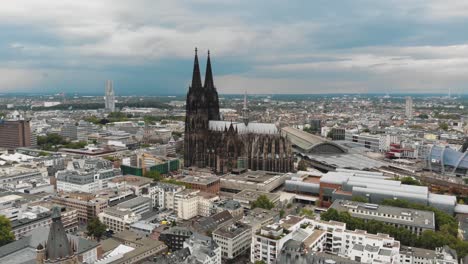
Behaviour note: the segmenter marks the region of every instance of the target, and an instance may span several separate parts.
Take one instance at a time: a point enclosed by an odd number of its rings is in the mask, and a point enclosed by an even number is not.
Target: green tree
[[[439,128],[445,131],[447,131],[449,127],[447,123],[445,122],[443,122],[439,124]]]
[[[150,171],[147,171],[144,175],[144,177],[150,178],[154,180],[155,181],[161,181],[163,178],[158,171],[154,170]]]
[[[427,119],[430,117],[426,114],[420,114],[418,117],[422,119]]]
[[[300,215],[302,216],[306,216],[310,218],[313,218],[314,216],[314,212],[311,210],[304,208],[302,210],[301,208]]]
[[[15,240],[14,234],[12,233],[11,224],[10,220],[6,217],[2,215],[0,215],[0,246],[6,245],[7,244]]]
[[[353,196],[352,199],[352,201],[358,202],[367,203],[369,202],[368,198],[363,196]]]
[[[400,179],[400,180],[402,184],[413,185],[417,185],[417,186],[421,185],[420,181],[417,180],[409,176],[407,176]]]
[[[279,214],[280,212],[280,218],[283,218],[285,216],[285,212],[282,208],[282,210],[280,210]]]
[[[266,195],[260,195],[257,199],[257,200],[252,203],[252,208],[257,208],[257,207],[270,210],[271,209],[275,207],[274,203],[270,201]]]
[[[254,264],[266,264],[266,262],[262,260],[258,260],[260,261],[255,261]]]
[[[98,240],[99,241],[106,231],[107,227],[104,223],[103,223],[96,217],[88,221],[87,228],[87,232],[88,236],[92,236]]]
[[[338,211],[336,209],[330,208],[328,210],[320,215],[321,220],[328,221],[332,220],[337,221],[338,221],[340,217]]]
[[[334,131],[330,131],[328,132],[326,137],[329,138],[331,138],[332,139],[334,135],[333,132]]]

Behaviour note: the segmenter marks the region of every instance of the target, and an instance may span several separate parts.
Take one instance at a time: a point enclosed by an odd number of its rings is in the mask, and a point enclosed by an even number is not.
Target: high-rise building
[[[12,120],[14,121],[6,120],[0,120],[0,147],[10,149],[14,149],[20,147],[27,147],[31,146],[31,135],[30,122],[26,120]]]
[[[406,98],[406,105],[405,112],[406,116],[408,119],[412,119],[413,117],[413,101],[412,97],[408,96]]]
[[[114,112],[115,110],[115,96],[113,86],[113,81],[109,80],[106,81],[105,94],[105,109],[110,112]]]

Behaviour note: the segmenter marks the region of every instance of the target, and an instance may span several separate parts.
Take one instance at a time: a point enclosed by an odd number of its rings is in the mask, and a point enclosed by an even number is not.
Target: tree
[[[282,210],[280,210],[280,218],[283,218],[285,214],[285,212],[282,208]]]
[[[352,196],[352,201],[358,202],[367,203],[369,202],[368,198],[367,198],[363,196],[354,196],[353,198]]]
[[[320,219],[326,221],[335,220],[333,221],[338,221],[340,217],[338,211],[336,209],[330,208],[328,210],[320,215]]]
[[[260,195],[257,199],[257,200],[252,203],[252,208],[257,208],[257,207],[270,210],[271,209],[275,207],[274,203],[270,201],[266,195]]]
[[[254,264],[266,264],[266,262],[262,260],[258,260],[260,261],[255,261]]]
[[[421,186],[420,185],[422,184],[419,181],[409,176],[407,176],[400,179],[400,180],[402,184],[413,185]]]
[[[333,139],[334,133],[333,135],[333,131],[330,131],[328,132],[326,137],[329,138]]]
[[[149,171],[144,174],[144,177],[150,178],[154,180],[155,181],[161,181],[163,179],[159,172],[154,170],[153,171]]]
[[[7,244],[15,240],[14,234],[12,232],[11,227],[11,223],[9,219],[2,215],[0,215],[0,246],[6,245]]]
[[[306,161],[303,159],[301,159],[298,164],[298,168],[296,168],[300,171],[306,171],[308,166],[307,165]]]
[[[311,210],[303,208],[302,210],[301,208],[300,215],[302,216],[306,216],[310,218],[313,218],[314,216],[314,212]]]
[[[88,236],[92,236],[96,238],[99,241],[106,231],[107,227],[104,223],[103,223],[96,217],[89,221],[88,220],[87,231]]]
[[[445,122],[443,122],[439,124],[439,128],[445,131],[447,131],[449,127],[447,123]]]

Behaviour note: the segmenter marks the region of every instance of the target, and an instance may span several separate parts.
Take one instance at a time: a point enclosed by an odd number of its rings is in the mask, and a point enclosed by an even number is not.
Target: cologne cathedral
[[[275,124],[251,122],[249,121],[247,103],[244,97],[244,107],[242,111],[242,118],[239,122],[223,121],[220,115],[218,94],[214,84],[209,51],[207,61],[204,84],[202,84],[197,52],[195,48],[195,55],[192,82],[187,94],[184,147],[184,163],[186,167],[210,168],[216,173],[224,173],[234,171],[241,171],[246,169],[279,172],[290,172],[293,168],[293,156],[290,141],[281,135],[280,131]]]

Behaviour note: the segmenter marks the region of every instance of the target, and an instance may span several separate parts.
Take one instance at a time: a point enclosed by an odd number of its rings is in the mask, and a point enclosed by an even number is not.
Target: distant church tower
[[[52,209],[52,223],[50,227],[49,235],[47,241],[46,245],[39,244],[36,250],[37,254],[36,259],[36,263],[45,263],[68,264],[75,264],[79,263],[77,256],[75,254],[75,249],[73,244],[69,241],[63,226],[61,219],[60,210],[57,206]]]
[[[209,134],[209,120],[220,120],[218,92],[217,92],[214,83],[211,65],[210,54],[208,50],[208,55],[205,78],[205,84],[202,85],[199,63],[198,60],[197,49],[195,49],[195,55],[192,82],[187,94],[186,105],[185,135],[184,142],[184,157],[185,167],[193,166],[204,167],[205,162],[204,158],[207,150],[207,141]]]

